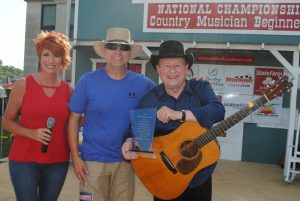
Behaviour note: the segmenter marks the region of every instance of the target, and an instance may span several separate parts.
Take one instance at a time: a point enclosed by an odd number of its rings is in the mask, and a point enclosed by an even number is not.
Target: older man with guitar
[[[205,81],[185,81],[185,72],[193,65],[193,58],[191,54],[185,54],[181,43],[177,41],[167,41],[161,44],[158,55],[152,55],[150,59],[153,66],[158,72],[163,83],[157,86],[144,97],[139,104],[139,108],[157,108],[155,132],[152,147],[152,155],[132,151],[133,138],[127,138],[122,147],[122,152],[125,159],[131,160],[132,165],[137,175],[145,186],[154,196],[155,201],[163,200],[186,201],[206,201],[211,200],[211,175],[220,156],[220,150],[216,138],[266,103],[281,95],[293,86],[292,82],[293,78],[289,78],[284,76],[268,87],[261,97],[248,103],[244,108],[228,117],[222,121],[214,125],[213,124],[223,119],[225,111],[223,105],[219,103],[209,83]]]
[[[194,201],[210,201],[212,192],[211,174],[214,170],[216,165],[216,161],[210,163],[210,156],[204,156],[197,154],[198,149],[193,148],[193,144],[189,139],[183,144],[180,143],[188,136],[184,134],[196,129],[205,130],[224,118],[225,111],[224,107],[218,100],[209,82],[201,80],[198,81],[194,80],[187,81],[185,78],[187,72],[191,67],[193,63],[193,55],[189,53],[185,54],[182,42],[170,40],[162,43],[159,50],[159,54],[151,56],[150,61],[152,65],[157,71],[162,81],[162,83],[146,94],[139,104],[139,108],[157,108],[155,130],[153,147],[163,145],[154,141],[167,136],[166,141],[162,143],[167,144],[177,149],[182,149],[178,155],[178,164],[173,164],[170,160],[170,155],[162,150],[157,154],[156,159],[142,159],[138,158],[138,153],[132,152],[132,138],[128,138],[123,145],[122,152],[125,159],[131,160],[135,171],[142,181],[154,196],[155,201],[163,200]],[[212,155],[219,153],[219,146],[214,139],[211,143],[213,147]],[[176,179],[172,182],[165,182],[175,175],[186,175],[185,179]],[[194,168],[200,160],[208,161],[200,170]],[[145,175],[142,173],[149,168],[155,169],[153,174]],[[187,124],[183,127],[180,127],[184,122],[198,122],[191,124]],[[158,164],[151,166],[152,161]],[[177,132],[178,126],[181,131]],[[174,134],[169,133],[175,130]]]

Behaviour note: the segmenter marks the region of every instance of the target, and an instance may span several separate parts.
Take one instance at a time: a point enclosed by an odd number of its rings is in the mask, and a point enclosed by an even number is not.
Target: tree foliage
[[[8,76],[11,80],[12,79],[19,76],[23,74],[23,70],[16,68],[13,66],[8,66],[0,64],[0,80],[8,79],[7,78]]]

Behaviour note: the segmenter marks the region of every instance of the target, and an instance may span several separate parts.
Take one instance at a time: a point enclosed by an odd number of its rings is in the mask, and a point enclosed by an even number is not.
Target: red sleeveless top
[[[21,109],[19,122],[22,126],[33,129],[42,128],[46,128],[48,117],[55,117],[55,123],[52,129],[52,134],[50,143],[48,145],[48,150],[45,154],[41,152],[41,148],[42,144],[39,142],[19,135],[15,135],[8,159],[21,162],[34,162],[46,164],[60,162],[64,162],[69,160],[69,149],[67,141],[67,122],[69,114],[68,105],[67,105],[70,99],[70,94],[69,85],[62,80],[60,86],[57,87],[55,92],[52,97],[48,97],[44,92],[43,87],[37,83],[32,75],[31,75],[26,78],[26,88]]]

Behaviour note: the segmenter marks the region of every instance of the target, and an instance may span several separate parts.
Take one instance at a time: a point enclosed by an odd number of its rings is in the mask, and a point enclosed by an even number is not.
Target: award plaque
[[[153,153],[151,150],[154,132],[156,117],[156,108],[148,108],[144,109],[138,109],[130,110],[130,115],[131,125],[133,136],[133,147],[132,151],[148,153]]]

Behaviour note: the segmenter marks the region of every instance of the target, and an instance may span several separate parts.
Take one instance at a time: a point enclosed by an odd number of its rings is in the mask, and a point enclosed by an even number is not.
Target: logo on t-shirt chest
[[[128,92],[128,98],[136,98],[136,92]]]

